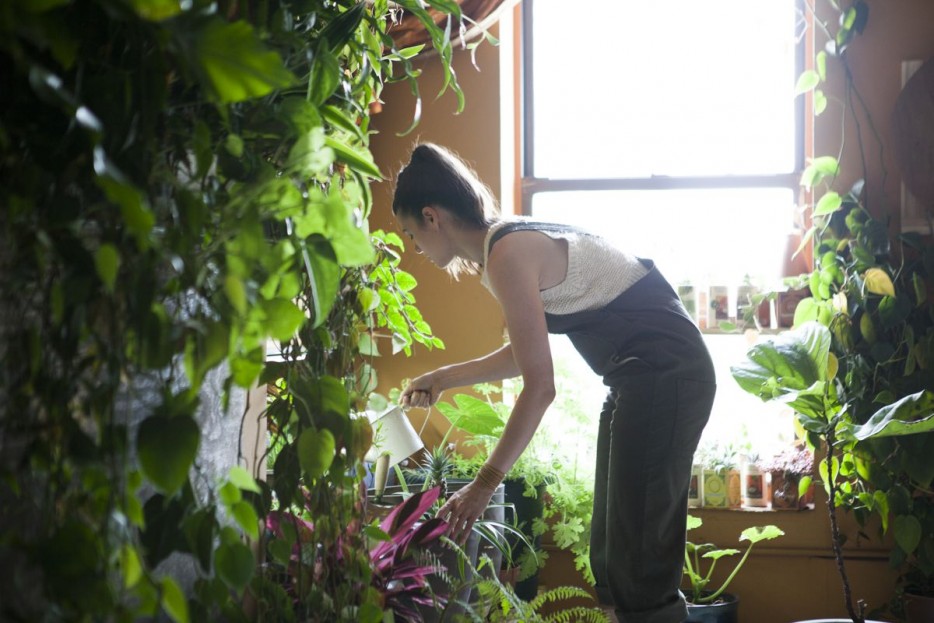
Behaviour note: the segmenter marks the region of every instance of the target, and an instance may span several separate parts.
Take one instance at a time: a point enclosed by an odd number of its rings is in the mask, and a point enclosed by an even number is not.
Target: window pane
[[[793,2],[735,0],[652,2],[629,0],[579,0],[570,10],[567,2],[535,1],[532,31],[534,95],[534,176],[541,178],[591,178],[644,177],[654,175],[717,175],[791,172],[795,166],[795,7]]]
[[[532,215],[543,220],[573,224],[603,235],[628,252],[654,260],[664,275],[674,284],[686,281],[696,284],[740,285],[747,275],[759,286],[774,286],[779,281],[787,237],[793,221],[794,197],[790,189],[730,189],[706,190],[563,192],[537,193],[532,198]]]

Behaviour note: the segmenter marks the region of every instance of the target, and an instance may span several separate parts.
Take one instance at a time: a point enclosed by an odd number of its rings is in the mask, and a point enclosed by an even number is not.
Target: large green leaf
[[[796,329],[754,346],[747,352],[747,360],[730,367],[733,377],[744,390],[767,400],[786,394],[792,394],[811,387],[817,382],[826,380],[830,342],[830,330],[816,322],[809,322]]]
[[[327,471],[333,461],[335,453],[335,440],[331,432],[326,429],[315,430],[307,428],[299,437],[297,446],[299,462],[303,470],[309,478],[314,479],[319,477]]]
[[[239,592],[248,584],[253,575],[255,564],[252,552],[245,544],[239,542],[221,543],[216,551],[215,556],[215,564],[218,575],[228,585]]]
[[[196,456],[200,438],[200,430],[196,422],[188,416],[182,415],[171,417],[156,414],[144,420],[139,427],[137,438],[137,447],[141,470],[157,489],[168,494],[174,493],[184,484],[188,477],[188,471]]]
[[[865,424],[853,428],[853,436],[858,440],[863,440],[880,437],[907,435],[934,431],[934,393],[926,390],[905,397],[876,411]]]
[[[266,319],[266,327],[269,333],[274,339],[282,341],[290,339],[306,319],[305,315],[292,301],[277,298],[275,299],[262,301],[262,306]]]
[[[498,434],[504,426],[503,418],[488,402],[466,394],[459,394],[454,397],[456,406],[446,403],[437,403],[436,407],[455,427],[474,435],[492,436]]]
[[[894,537],[896,542],[905,553],[911,554],[917,547],[921,540],[922,534],[922,528],[918,518],[912,515],[900,515],[895,518],[894,525]]]
[[[333,247],[323,236],[315,235],[310,237],[306,243],[304,258],[311,288],[314,308],[313,327],[316,328],[326,321],[333,306],[337,301],[340,284],[341,272]]]
[[[778,537],[784,535],[783,531],[775,525],[768,525],[764,526],[757,526],[748,528],[743,531],[740,536],[740,541],[747,540],[754,544],[766,540],[770,540]]]
[[[266,95],[275,89],[285,87],[295,83],[295,77],[284,65],[278,53],[265,47],[249,24],[245,21],[229,22],[217,17],[199,23],[200,29],[184,32],[180,35],[193,37],[193,41],[183,47],[190,52],[190,62],[201,70],[206,89],[215,100],[223,104],[237,102]]]

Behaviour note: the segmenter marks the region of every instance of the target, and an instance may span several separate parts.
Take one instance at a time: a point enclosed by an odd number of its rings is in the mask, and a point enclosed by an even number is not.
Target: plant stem
[[[831,526],[832,546],[836,563],[843,585],[845,606],[849,615],[854,623],[864,623],[864,619],[861,606],[858,613],[852,604],[852,593],[845,567],[841,544],[840,532],[836,514],[835,497],[837,491],[833,469],[833,448],[835,440],[835,428],[832,423],[827,434],[827,453],[824,459],[827,467],[828,489],[828,498],[827,502]]]

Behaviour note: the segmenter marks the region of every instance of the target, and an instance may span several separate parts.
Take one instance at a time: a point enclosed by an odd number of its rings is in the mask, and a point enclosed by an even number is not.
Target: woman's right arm
[[[520,371],[515,361],[510,343],[485,356],[469,361],[442,367],[413,379],[402,393],[400,401],[403,406],[427,408],[437,402],[442,392],[447,389],[468,386],[480,383],[497,381],[518,376]]]

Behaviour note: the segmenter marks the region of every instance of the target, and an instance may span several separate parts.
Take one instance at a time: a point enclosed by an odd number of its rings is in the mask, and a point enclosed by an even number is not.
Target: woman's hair
[[[397,176],[392,207],[394,215],[410,217],[420,224],[423,220],[422,207],[431,206],[447,210],[462,225],[469,228],[480,229],[488,226],[494,222],[498,214],[498,207],[491,191],[465,162],[446,148],[430,143],[421,143],[413,149],[409,163],[403,167]],[[473,262],[458,257],[445,269],[456,278],[461,272],[476,273],[479,267]]]

